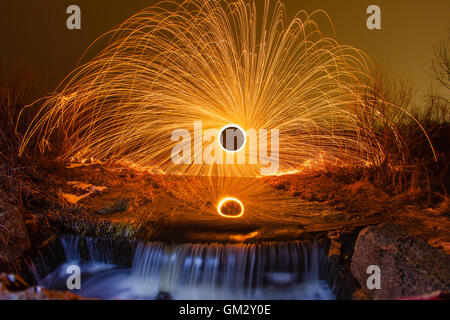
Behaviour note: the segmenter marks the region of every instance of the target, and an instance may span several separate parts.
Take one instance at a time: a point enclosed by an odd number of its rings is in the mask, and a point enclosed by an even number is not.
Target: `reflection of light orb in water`
[[[221,200],[218,206],[218,213],[222,216],[228,218],[241,218],[244,214],[244,207],[241,201],[236,198],[230,197]]]

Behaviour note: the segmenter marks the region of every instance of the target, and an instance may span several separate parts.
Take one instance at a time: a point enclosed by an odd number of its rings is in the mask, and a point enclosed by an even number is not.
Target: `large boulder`
[[[450,257],[443,252],[428,245],[425,241],[412,237],[399,227],[393,224],[386,223],[376,226],[368,227],[361,232],[357,240],[351,266],[352,273],[364,289],[367,289],[367,280],[372,275],[367,273],[369,266],[378,266],[381,271],[381,289],[366,290],[373,299],[396,299],[427,295],[439,290],[450,290]]]

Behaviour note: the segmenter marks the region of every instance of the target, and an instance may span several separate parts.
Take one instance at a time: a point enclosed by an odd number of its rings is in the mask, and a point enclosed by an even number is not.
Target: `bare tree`
[[[438,45],[434,47],[434,55],[429,72],[429,73],[435,80],[439,82],[439,84],[447,90],[450,90],[450,64],[449,41],[445,40]],[[448,97],[439,96],[443,101],[448,104],[449,102]]]

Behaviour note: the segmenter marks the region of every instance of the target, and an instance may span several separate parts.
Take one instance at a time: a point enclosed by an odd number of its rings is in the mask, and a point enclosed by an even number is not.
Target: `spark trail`
[[[220,146],[220,137],[210,133],[229,127],[240,128],[244,132],[278,131],[278,175],[296,173],[307,167],[330,166],[362,166],[381,164],[386,158],[387,150],[382,149],[387,136],[403,155],[401,137],[385,115],[400,107],[389,103],[373,90],[372,65],[369,58],[359,49],[339,44],[334,37],[322,33],[316,20],[326,18],[329,28],[334,26],[325,12],[319,11],[310,14],[301,10],[291,21],[286,18],[285,7],[281,1],[211,0],[190,0],[180,3],[167,1],[141,11],[98,40],[95,44],[109,42],[102,51],[73,71],[51,96],[47,97],[24,137],[19,153],[23,153],[33,137],[38,137],[41,152],[57,147],[52,143],[54,136],[64,137],[60,155],[63,160],[93,159],[104,162],[116,162],[166,175],[175,181],[184,181],[184,194],[178,197],[199,206],[199,212],[219,214],[228,218],[245,213],[249,217],[260,217],[268,221],[295,219],[299,203],[275,192],[258,178],[268,162],[261,154],[263,140],[257,139],[256,149],[249,142],[237,152],[231,153]],[[185,128],[193,138],[196,134],[193,129],[199,121],[202,125],[199,147],[192,146],[190,141],[182,141],[181,149],[190,150],[192,159],[204,159],[206,151],[215,160],[230,157],[236,162],[228,163],[196,161],[179,164],[172,161],[172,151],[181,143],[172,139],[174,132]],[[238,211],[228,216],[221,211],[232,205]],[[203,185],[192,184],[189,177],[200,177]],[[259,160],[238,163],[238,158]],[[237,199],[224,203],[225,199]]]
[[[39,136],[41,151],[51,148],[52,136],[58,132],[65,136],[61,154],[62,159],[80,159],[92,158],[102,161],[117,161],[167,174],[199,176],[252,177],[258,176],[264,164],[174,164],[171,160],[171,152],[177,143],[170,140],[172,133],[179,129],[191,130],[195,121],[203,121],[203,132],[234,124],[246,130],[252,129],[279,130],[279,174],[299,171],[302,166],[329,163],[336,165],[360,166],[382,162],[385,156],[377,128],[388,126],[394,141],[400,145],[399,135],[379,110],[390,107],[387,103],[367,104],[374,97],[369,85],[371,81],[369,60],[363,52],[351,47],[340,45],[335,39],[323,35],[314,19],[316,16],[327,17],[325,12],[307,13],[301,10],[293,20],[287,20],[284,5],[280,2],[267,1],[263,3],[250,1],[193,0],[181,3],[163,2],[140,12],[103,37],[110,37],[109,43],[96,57],[77,68],[63,82],[54,95],[48,97],[24,138],[21,149],[22,153],[33,136]],[[219,147],[217,141],[203,141],[201,151],[212,143],[213,156],[226,152]],[[241,152],[248,160],[256,151],[246,146]]]

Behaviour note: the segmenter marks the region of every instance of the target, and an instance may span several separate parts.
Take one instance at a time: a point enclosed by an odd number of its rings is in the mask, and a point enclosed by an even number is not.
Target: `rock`
[[[362,289],[358,289],[360,290],[355,291],[352,296],[352,300],[359,300],[357,301],[366,300],[370,300],[370,296],[367,290]]]
[[[450,292],[438,291],[430,294],[418,297],[409,297],[403,300],[450,300]]]
[[[102,194],[101,193],[105,192],[108,188],[103,186],[95,186],[91,184],[76,181],[73,181],[66,183],[70,186],[75,189],[80,190],[86,192],[86,193],[80,196],[78,196],[74,194],[64,192],[60,192],[58,195],[60,198],[73,205],[75,205],[92,195],[98,193]]]
[[[356,244],[351,266],[352,273],[364,289],[367,289],[367,280],[370,275],[367,272],[368,267],[374,265],[380,267],[381,273],[381,289],[368,291],[373,299],[398,299],[406,297],[427,295],[439,290],[450,290],[450,257],[443,252],[428,245],[425,241],[412,237],[399,227],[393,224],[387,223],[376,226],[372,226],[365,229],[360,233]]]
[[[10,274],[0,273],[0,287],[10,291],[16,291],[25,290],[28,286],[28,284],[19,276],[14,274]]]
[[[73,195],[75,194],[63,193],[59,193],[60,198],[64,200],[73,205],[77,204],[91,195],[91,193],[87,193],[81,196]]]
[[[165,300],[163,301],[173,300],[173,299],[170,293],[166,292],[159,292],[155,299],[156,300]]]
[[[73,294],[69,292],[65,292],[53,291],[47,290],[41,287],[31,287],[26,290],[17,292],[10,291],[0,286],[0,300],[87,300],[83,298]]]
[[[337,264],[340,262],[341,256],[341,244],[340,242],[335,240],[331,240],[330,242],[330,246],[328,254],[328,260],[332,263]]]
[[[19,275],[0,273],[0,300],[82,300],[82,298],[69,292],[60,292],[48,290],[38,286],[36,287],[28,287],[28,285]]]
[[[22,256],[24,252],[30,249],[31,245],[29,237],[24,223],[21,214],[14,210],[9,210],[5,212],[0,212],[0,271],[9,272],[15,271],[20,263],[19,260]]]
[[[365,299],[354,295],[359,287],[358,282],[355,280],[350,271],[350,262],[347,253],[348,247],[351,248],[351,252],[353,253],[354,241],[355,236],[352,236],[350,240],[349,237],[348,232],[335,231],[329,232],[327,236],[329,240],[328,263],[326,274],[326,279],[328,283],[333,289],[335,295],[338,300],[347,300],[356,299],[361,300]]]
[[[278,190],[284,191],[288,191],[291,184],[290,182],[283,182],[278,184],[274,187]]]
[[[96,212],[97,214],[101,215],[112,214],[120,212],[124,212],[128,210],[129,209],[129,205],[127,200],[121,199],[117,199],[111,206],[107,206],[102,208]]]

